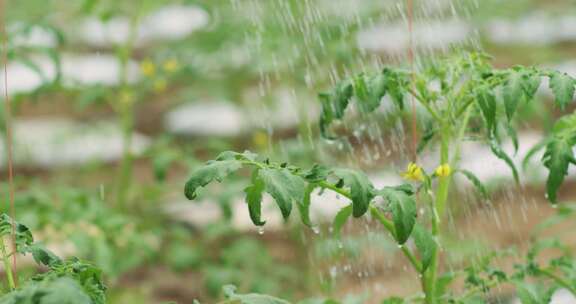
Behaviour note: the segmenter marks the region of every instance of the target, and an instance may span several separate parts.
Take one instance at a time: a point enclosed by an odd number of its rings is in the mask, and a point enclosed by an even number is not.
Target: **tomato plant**
[[[64,260],[54,254],[39,243],[35,243],[31,232],[27,227],[19,223],[15,223],[9,216],[3,213],[0,217],[0,252],[3,261],[4,271],[8,284],[9,291],[0,297],[0,303],[23,303],[74,303],[97,304],[106,302],[105,292],[106,288],[102,281],[101,271],[92,265],[75,258]],[[31,254],[37,265],[47,268],[47,271],[33,276],[29,279],[23,282],[17,287],[17,282],[13,272],[17,270],[12,268],[11,257],[15,255],[24,255]],[[13,238],[15,247],[11,253],[6,241]]]
[[[480,296],[494,286],[507,282],[513,282],[523,303],[543,303],[552,296],[550,290],[526,282],[527,277],[544,277],[552,281],[554,287],[562,287],[574,292],[575,285],[570,271],[576,264],[568,255],[551,262],[552,268],[538,268],[534,259],[542,246],[538,245],[529,253],[527,264],[519,267],[515,273],[509,274],[490,266],[491,256],[485,258],[483,262],[466,268],[466,290],[459,294],[447,288],[455,276],[453,272],[440,273],[440,266],[443,225],[447,220],[446,209],[450,207],[450,193],[454,174],[463,174],[482,192],[486,192],[482,183],[474,174],[459,165],[462,143],[470,137],[483,142],[495,155],[509,166],[515,181],[519,183],[519,173],[512,159],[501,146],[502,139],[509,137],[518,146],[514,117],[519,107],[532,101],[545,77],[555,97],[555,105],[562,110],[573,100],[576,80],[566,74],[552,70],[518,66],[506,69],[497,69],[492,66],[487,55],[479,53],[465,53],[454,58],[426,63],[417,71],[388,67],[375,74],[363,73],[341,81],[332,91],[320,94],[322,105],[320,128],[322,136],[331,140],[338,140],[332,126],[351,112],[348,108],[355,108],[357,115],[364,115],[376,111],[383,102],[391,102],[396,111],[390,115],[398,115],[406,106],[408,97],[412,97],[427,115],[419,117],[427,127],[420,142],[421,151],[436,143],[439,147],[437,167],[429,172],[413,161],[402,175],[409,182],[376,189],[364,173],[346,168],[332,168],[320,165],[305,169],[286,163],[274,162],[251,153],[224,152],[195,171],[185,185],[185,194],[188,199],[196,199],[199,189],[215,181],[220,182],[231,174],[243,168],[251,169],[250,185],[244,190],[251,220],[257,227],[267,223],[261,216],[263,194],[267,193],[274,199],[283,217],[287,220],[296,205],[303,223],[312,227],[309,211],[312,192],[318,188],[335,192],[351,201],[350,205],[342,209],[334,218],[333,227],[337,232],[350,217],[358,218],[369,214],[378,221],[396,242],[418,276],[422,293],[411,299],[429,303],[482,303]],[[576,144],[576,114],[570,113],[558,119],[545,141],[534,147],[528,158],[539,149],[545,149],[542,163],[549,171],[546,185],[546,196],[553,205],[558,203],[558,193],[570,166],[576,164],[573,148]],[[257,303],[247,298],[258,295],[238,296],[230,289],[229,297],[233,303]],[[389,299],[384,303],[404,303],[403,299]],[[261,300],[267,303],[286,303],[281,300]],[[423,207],[425,211],[420,217],[417,211]]]

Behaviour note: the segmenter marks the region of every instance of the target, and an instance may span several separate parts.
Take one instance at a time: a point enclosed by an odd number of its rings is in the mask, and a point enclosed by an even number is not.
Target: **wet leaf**
[[[422,274],[429,267],[432,261],[434,252],[437,247],[437,245],[431,232],[426,229],[422,226],[420,224],[416,223],[414,227],[412,235],[417,249],[420,255],[420,259],[422,263]]]
[[[333,174],[342,179],[344,186],[349,188],[353,205],[353,217],[359,217],[365,214],[368,209],[369,203],[374,197],[374,188],[368,177],[364,173],[347,169],[336,169]]]
[[[566,105],[572,101],[574,96],[575,86],[576,83],[574,79],[565,73],[554,71],[550,77],[550,81],[549,85],[555,96],[555,101],[558,106],[562,109],[564,109]]]
[[[403,244],[407,241],[411,234],[415,224],[417,215],[416,204],[414,198],[403,191],[393,188],[386,187],[378,192],[388,203],[392,214],[392,219],[394,223],[396,240],[399,244]]]
[[[264,184],[263,180],[259,176],[259,172],[256,168],[252,174],[252,184],[246,187],[244,191],[246,195],[246,202],[248,205],[250,217],[255,226],[263,226],[266,222],[261,220],[262,198],[262,194],[264,190]]]
[[[272,196],[278,205],[284,218],[287,219],[292,211],[292,204],[302,201],[304,198],[304,193],[305,183],[303,179],[298,176],[292,174],[289,170],[284,168],[280,169],[270,168],[260,169],[260,177],[264,183],[266,192]]]
[[[226,159],[224,160],[215,160],[207,162],[204,166],[194,171],[189,179],[186,183],[184,192],[186,197],[190,200],[196,199],[198,188],[203,187],[212,182],[215,181],[221,182],[226,176],[242,167],[242,163],[235,159]]]

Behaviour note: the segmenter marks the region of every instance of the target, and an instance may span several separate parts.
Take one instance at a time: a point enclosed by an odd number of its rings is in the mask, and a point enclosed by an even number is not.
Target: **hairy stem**
[[[4,270],[10,290],[14,290],[16,288],[15,281],[13,275],[14,268],[13,270],[11,265],[9,257],[10,257],[7,253],[5,242],[3,237],[0,237],[0,254],[1,252],[3,262]]]
[[[439,235],[439,228],[442,215],[443,217],[445,205],[446,206],[451,178],[450,176],[446,176],[442,177],[439,177],[439,182],[436,191],[436,197],[432,204],[432,214],[431,218],[432,224],[432,234],[435,240],[438,241]],[[432,261],[427,271],[426,276],[425,302],[428,304],[436,304],[436,288],[437,274],[439,266],[439,246],[436,246],[433,251],[432,257]],[[450,136],[450,126],[447,122],[442,125],[441,136],[440,164],[445,164],[449,162]]]

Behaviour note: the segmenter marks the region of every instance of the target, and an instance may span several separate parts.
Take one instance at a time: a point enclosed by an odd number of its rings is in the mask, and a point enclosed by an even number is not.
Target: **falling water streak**
[[[12,255],[12,262],[13,266],[10,270],[14,279],[14,284],[16,288],[18,285],[18,280],[16,268],[17,266],[16,241],[16,225],[14,197],[15,197],[13,165],[13,150],[12,139],[11,116],[11,106],[8,94],[8,75],[7,71],[8,53],[8,38],[6,28],[5,0],[3,0],[0,5],[0,9],[2,12],[2,37],[3,35],[2,44],[3,48],[2,55],[3,59],[4,87],[5,121],[6,143],[8,170],[10,215],[12,219],[12,226],[11,237],[13,254]]]

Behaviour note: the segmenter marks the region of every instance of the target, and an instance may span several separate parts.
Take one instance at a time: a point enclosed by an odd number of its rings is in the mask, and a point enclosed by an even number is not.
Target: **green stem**
[[[132,168],[133,158],[131,149],[133,132],[133,117],[131,112],[126,111],[122,113],[122,122],[123,150],[121,163],[120,167],[117,194],[117,206],[121,208],[125,206],[131,183]]]
[[[10,290],[14,290],[16,287],[13,275],[13,271],[12,267],[10,263],[9,256],[7,253],[6,246],[4,242],[4,238],[2,237],[0,241],[0,251],[1,251],[4,268]]]
[[[576,286],[571,285],[569,282],[549,270],[545,269],[542,269],[537,272],[551,279],[564,288],[568,290],[575,296],[576,296]]]
[[[389,220],[374,206],[370,206],[370,211],[389,232],[393,235],[395,235],[395,229],[393,223]],[[403,253],[417,272],[420,273],[422,268],[421,264],[408,248],[405,246],[401,245],[400,248]],[[322,181],[318,183],[322,187],[333,191],[351,200],[351,195],[345,190],[337,187],[327,182]]]
[[[395,229],[393,223],[384,216],[380,210],[374,206],[370,206],[370,210],[372,215],[393,235],[395,235]],[[401,250],[410,262],[415,270],[419,273],[422,273],[422,265],[414,255],[407,247],[403,245],[399,245]]]
[[[439,182],[437,188],[435,200],[432,204],[432,234],[437,242],[439,235],[439,228],[447,201],[449,188],[451,178],[449,175],[444,177],[439,177]],[[437,274],[439,266],[439,246],[435,246],[433,252],[432,257],[432,261],[426,273],[425,294],[426,294],[425,301],[428,304],[436,304],[436,288]],[[441,140],[440,164],[445,164],[449,162],[450,136],[450,123],[442,123]]]
[[[133,100],[120,100],[127,103],[119,105],[121,120],[121,124],[123,140],[123,147],[122,158],[118,176],[116,205],[121,208],[125,207],[130,188],[131,188],[132,170],[133,155],[132,154],[132,141],[134,126]],[[120,82],[120,92],[125,93],[128,89],[128,65],[131,58],[138,31],[139,20],[142,6],[140,2],[139,8],[137,8],[135,13],[130,20],[130,31],[129,36],[124,45],[118,49],[118,56],[120,67],[119,84]]]

